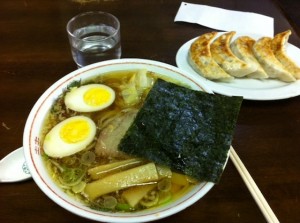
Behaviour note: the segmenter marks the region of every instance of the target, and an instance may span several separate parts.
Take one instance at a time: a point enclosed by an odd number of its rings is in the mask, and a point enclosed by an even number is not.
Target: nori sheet
[[[135,156],[143,157],[156,163],[168,166],[172,169],[184,173],[201,181],[205,181],[217,183],[219,180],[223,171],[223,167],[227,159],[227,155],[231,144],[236,123],[243,98],[235,96],[233,97],[211,94],[186,88],[158,79],[149,93],[142,107],[138,113],[134,121],[119,144],[119,150]]]

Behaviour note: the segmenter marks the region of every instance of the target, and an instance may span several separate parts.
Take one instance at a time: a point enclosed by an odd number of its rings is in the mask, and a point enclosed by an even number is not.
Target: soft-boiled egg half
[[[76,153],[84,149],[92,142],[95,137],[96,133],[96,126],[93,120],[85,116],[74,116],[63,121],[59,123],[51,129],[45,137],[43,147],[46,154],[51,157],[55,157],[59,158],[71,155]]]
[[[80,112],[92,112],[101,110],[109,106],[114,102],[115,98],[115,93],[113,89],[105,85],[101,84],[87,84],[89,85],[84,85],[77,88],[74,88],[69,92],[65,95],[65,104],[69,109]]]

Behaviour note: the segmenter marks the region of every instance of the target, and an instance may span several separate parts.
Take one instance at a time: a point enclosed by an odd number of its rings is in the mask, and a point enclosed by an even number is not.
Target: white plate
[[[194,75],[199,76],[211,90],[217,93],[225,95],[234,96],[242,96],[246,99],[251,100],[273,100],[284,99],[300,95],[300,79],[292,83],[286,83],[281,81],[275,80],[240,79],[236,78],[232,81],[228,83],[222,82],[217,82],[211,81],[201,76],[189,65],[188,60],[188,52],[191,44],[197,37],[182,45],[178,51],[176,57],[176,63],[179,68],[185,70]],[[286,52],[299,66],[300,62],[300,49],[293,45],[288,43],[286,46]],[[257,39],[262,37],[255,34],[243,33],[239,33],[234,36],[233,40],[238,37],[245,35],[249,36],[257,40]],[[218,34],[219,37],[223,32]]]

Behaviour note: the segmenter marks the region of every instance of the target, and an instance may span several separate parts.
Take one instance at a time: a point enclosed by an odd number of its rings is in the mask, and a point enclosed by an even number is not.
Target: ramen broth
[[[67,109],[64,103],[65,92],[55,102],[45,122],[41,137],[42,138],[57,124],[67,118],[77,115],[82,115],[90,117],[96,124],[97,128],[96,136],[92,143],[83,150],[72,155],[61,158],[53,158],[44,154],[44,161],[50,175],[57,185],[69,195],[89,206],[94,209],[105,211],[124,212],[136,211],[159,206],[170,202],[180,197],[192,188],[197,182],[189,177],[182,174],[171,171],[168,167],[161,166],[140,158],[132,157],[125,154],[110,156],[97,152],[97,149],[101,132],[118,122],[122,115],[138,110],[142,105],[145,98],[156,78],[167,79],[152,72],[141,70],[129,70],[110,73],[105,74],[84,82],[74,82],[67,87],[66,92],[75,87],[92,83],[100,83],[111,87],[115,92],[116,97],[114,103],[106,109],[96,112],[81,113]],[[154,178],[151,180],[143,180],[140,182],[136,182],[132,179],[127,179],[132,175],[135,179],[141,170],[145,171],[139,176],[143,178],[146,172],[153,175],[145,178]],[[90,185],[95,184],[97,189],[104,188],[104,191],[97,191]],[[107,190],[115,187],[115,191]],[[117,137],[112,134],[111,137]],[[137,89],[130,89],[133,87]]]

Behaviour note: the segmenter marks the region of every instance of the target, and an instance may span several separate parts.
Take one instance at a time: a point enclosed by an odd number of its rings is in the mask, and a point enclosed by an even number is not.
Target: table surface
[[[121,23],[122,45],[122,58],[141,58],[161,61],[174,65],[176,52],[183,43],[203,33],[211,31],[209,28],[194,24],[182,23],[175,23],[174,19],[181,2],[177,0],[159,0],[155,1],[139,0],[99,0],[95,1],[61,0],[12,0],[0,2],[0,37],[1,41],[0,54],[0,158],[22,145],[22,134],[27,117],[36,100],[54,82],[76,68],[71,56],[65,28],[67,21],[73,16],[83,11],[98,10],[110,12],[118,17]],[[300,156],[300,96],[288,99],[275,101],[244,101],[240,113],[233,141],[233,145],[278,218],[282,222],[300,222],[300,164],[299,160]],[[266,222],[262,214],[231,161],[229,161],[219,183],[197,203],[177,214],[156,222],[250,222]],[[91,222],[65,210],[49,199],[31,179],[24,182],[9,184],[0,184],[0,222],[78,222]],[[255,12],[275,17],[275,33],[289,29],[293,32],[289,42],[300,48],[300,27],[292,20],[286,7],[282,10],[278,1],[266,0],[225,1],[219,0],[188,1],[190,2],[220,7],[228,9]],[[296,13],[296,8],[289,8],[290,12]]]

